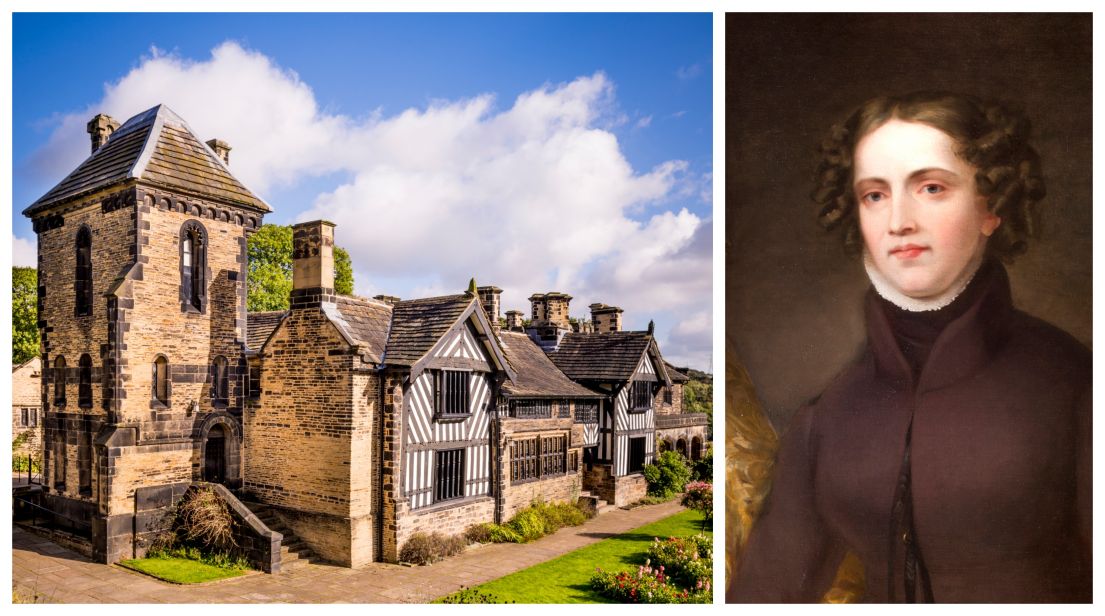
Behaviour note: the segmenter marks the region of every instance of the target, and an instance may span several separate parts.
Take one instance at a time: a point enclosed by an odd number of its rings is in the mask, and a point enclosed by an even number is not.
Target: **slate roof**
[[[384,353],[392,318],[392,306],[386,303],[357,297],[338,296],[336,300],[337,307],[348,333],[367,353],[369,360],[379,363]]]
[[[392,310],[392,318],[391,329],[388,335],[384,360],[387,364],[411,366],[426,354],[459,318],[471,303],[475,301],[475,297],[465,294],[401,301],[395,304]]]
[[[512,397],[582,397],[599,398],[603,396],[572,381],[560,371],[540,347],[531,340],[527,334],[517,332],[501,331],[500,336],[504,355],[517,374],[513,381],[506,381],[502,387],[503,393]]]
[[[557,367],[573,380],[626,381],[630,379],[644,352],[653,342],[652,336],[646,332],[628,331],[597,333],[567,333],[562,339],[557,351],[551,353],[550,357]]]
[[[28,217],[59,203],[127,180],[136,179],[268,212],[272,209],[262,200],[242,185],[230,172],[219,156],[203,143],[177,114],[164,105],[158,105],[129,119],[98,149],[65,178],[22,213]]]
[[[252,312],[248,314],[247,324],[247,348],[254,350],[259,350],[264,343],[275,329],[286,311],[272,311],[268,312]]]
[[[673,382],[684,383],[691,380],[689,376],[679,371],[671,364],[665,360],[664,363],[670,378]]]

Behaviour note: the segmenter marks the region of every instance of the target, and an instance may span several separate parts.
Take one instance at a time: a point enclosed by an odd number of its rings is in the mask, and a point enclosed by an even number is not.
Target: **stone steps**
[[[252,502],[242,501],[244,505],[252,511],[262,523],[272,531],[280,533],[283,537],[280,550],[282,572],[298,568],[319,560],[308,545],[291,530],[268,505]]]
[[[594,502],[596,513],[600,514],[617,509],[618,508],[588,491],[584,491],[580,493],[580,498],[588,499]]]

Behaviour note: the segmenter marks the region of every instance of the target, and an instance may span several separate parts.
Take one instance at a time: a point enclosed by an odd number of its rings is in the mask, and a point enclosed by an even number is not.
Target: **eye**
[[[938,184],[926,184],[921,187],[922,192],[926,194],[933,195],[939,194],[945,191],[945,187]]]
[[[884,193],[876,191],[872,191],[864,194],[860,199],[865,203],[869,203],[873,204],[878,203],[886,199],[888,197]]]

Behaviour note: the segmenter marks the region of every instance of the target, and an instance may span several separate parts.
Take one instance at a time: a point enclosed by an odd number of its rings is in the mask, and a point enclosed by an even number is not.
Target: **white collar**
[[[922,312],[939,310],[951,304],[967,287],[981,266],[982,260],[982,253],[973,259],[948,289],[939,295],[928,298],[913,298],[901,292],[878,271],[865,248],[863,255],[864,266],[868,276],[876,292],[884,299],[904,310],[911,312]]]

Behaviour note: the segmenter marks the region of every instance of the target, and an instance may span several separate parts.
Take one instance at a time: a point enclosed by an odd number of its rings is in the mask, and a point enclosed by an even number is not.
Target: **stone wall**
[[[457,502],[446,502],[411,511],[402,503],[396,508],[396,544],[400,549],[413,534],[437,532],[447,536],[463,534],[468,527],[474,524],[493,521],[494,512],[494,498],[486,496],[482,496]]]
[[[530,506],[534,501],[573,503],[577,500],[582,490],[582,476],[580,472],[570,473],[566,474],[518,483],[509,485],[504,495],[504,521],[508,520],[520,510]]]
[[[665,402],[664,391],[664,387],[661,387],[654,399],[653,404],[654,412],[658,415],[664,415],[681,414],[683,411],[683,393],[684,385],[681,383],[673,383],[671,387],[672,393],[672,402],[669,404]]]
[[[21,447],[13,451],[13,455],[36,455],[42,457],[42,427],[44,420],[41,408],[41,359],[36,357],[13,369],[12,378],[12,438],[16,438],[25,433],[29,435]],[[24,416],[26,416],[28,425],[24,425]]]

